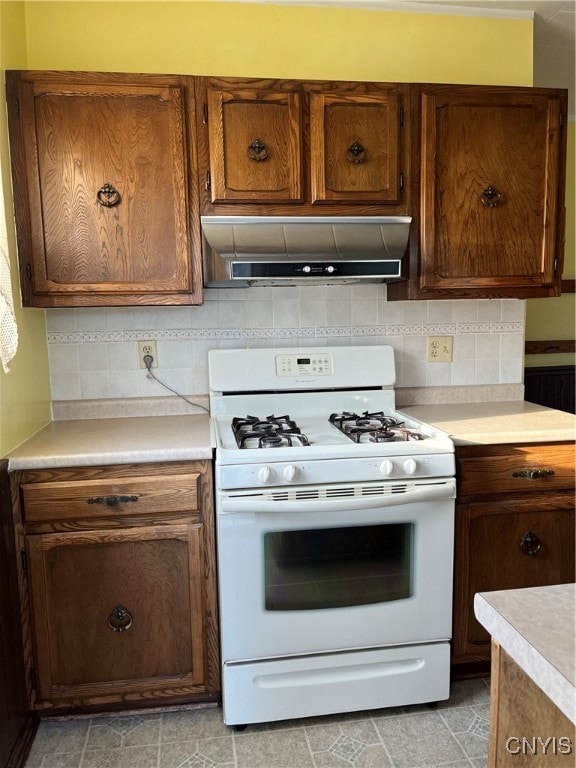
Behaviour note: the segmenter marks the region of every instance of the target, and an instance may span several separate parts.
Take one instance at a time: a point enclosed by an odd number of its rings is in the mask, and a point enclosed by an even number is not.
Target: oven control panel
[[[329,352],[320,354],[316,353],[308,355],[301,353],[295,354],[285,354],[277,355],[275,359],[277,376],[288,377],[307,375],[311,376],[326,375],[330,375],[333,373],[332,356]]]

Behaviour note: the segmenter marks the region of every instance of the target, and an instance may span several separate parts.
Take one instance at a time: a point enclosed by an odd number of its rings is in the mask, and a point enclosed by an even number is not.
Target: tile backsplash
[[[513,299],[401,302],[387,302],[385,285],[348,285],[229,289],[207,289],[202,307],[153,307],[46,309],[52,400],[58,401],[115,398],[163,397],[170,393],[139,368],[137,341],[151,339],[157,342],[158,368],[153,371],[167,386],[186,396],[208,393],[207,352],[213,348],[268,346],[294,347],[390,344],[395,350],[398,388],[515,384],[522,383],[525,318],[525,301]],[[454,336],[452,363],[426,363],[426,338],[432,335]]]

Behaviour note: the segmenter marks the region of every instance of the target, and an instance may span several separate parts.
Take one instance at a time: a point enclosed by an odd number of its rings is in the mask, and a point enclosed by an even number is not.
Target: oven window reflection
[[[265,609],[272,611],[303,610],[336,608],[386,602],[410,597],[413,592],[413,550],[414,526],[411,522],[394,524],[293,531],[275,531],[264,534],[264,549]]]

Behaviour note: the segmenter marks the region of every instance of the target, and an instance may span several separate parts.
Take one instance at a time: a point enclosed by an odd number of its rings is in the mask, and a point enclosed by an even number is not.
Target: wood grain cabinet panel
[[[219,694],[218,636],[212,478],[210,461],[158,464],[30,470],[14,473],[13,483],[19,497],[26,549],[24,581],[27,586],[23,605],[30,608],[24,617],[25,635],[31,637],[28,663],[35,685],[30,692],[34,709],[67,710],[78,707],[91,708],[215,700]],[[111,503],[86,503],[94,495]]]
[[[361,94],[334,94],[314,93],[310,95],[311,179],[311,199],[313,203],[341,201],[346,202],[364,201],[384,204],[399,203],[401,193],[401,176],[399,167],[400,127],[399,93],[392,91]]]
[[[188,134],[194,127],[194,89],[187,89],[183,79],[167,77],[69,73],[9,72],[7,80],[18,239],[24,295],[27,305],[54,306],[166,303],[200,303],[202,284],[198,258],[193,257],[198,238],[196,218],[191,216],[197,196],[188,194],[196,156],[188,150]]]
[[[252,200],[284,203],[298,201],[302,199],[303,175],[301,142],[302,122],[300,94],[239,89],[240,90],[210,90],[207,94],[210,138],[211,201],[217,202],[248,201]]]
[[[458,495],[456,507],[454,583],[453,662],[455,674],[489,669],[490,651],[490,637],[476,619],[473,606],[474,596],[477,592],[523,588],[573,582],[575,570],[574,443],[547,443],[543,444],[485,446],[457,446],[456,453]]]
[[[420,290],[444,293],[448,296],[493,296],[540,297],[559,294],[562,268],[564,225],[564,166],[566,109],[565,92],[545,89],[454,86],[423,86],[421,97],[421,183]]]

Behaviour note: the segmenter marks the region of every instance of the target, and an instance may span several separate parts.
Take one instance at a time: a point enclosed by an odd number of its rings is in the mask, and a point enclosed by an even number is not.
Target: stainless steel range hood
[[[201,220],[203,239],[204,281],[207,286],[228,287],[259,284],[270,285],[283,285],[343,282],[384,282],[402,277],[401,264],[408,245],[411,217],[402,216],[360,217],[306,217],[202,216]]]

